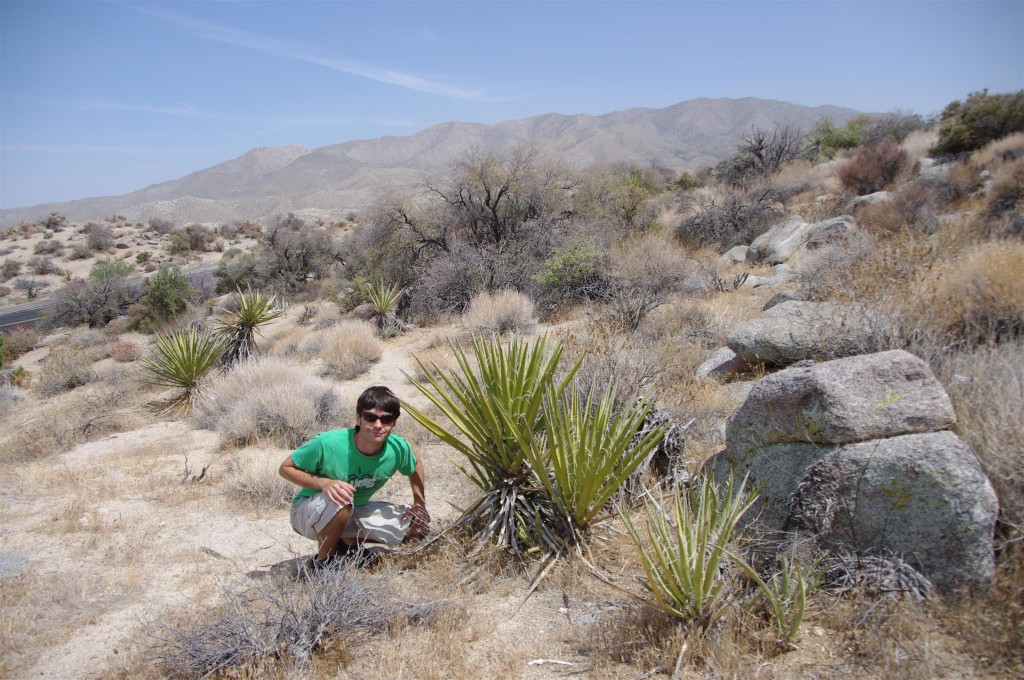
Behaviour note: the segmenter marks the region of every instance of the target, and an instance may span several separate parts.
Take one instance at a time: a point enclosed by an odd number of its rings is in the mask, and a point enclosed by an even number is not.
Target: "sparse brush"
[[[731,561],[740,561],[727,550],[738,522],[756,499],[756,493],[746,493],[746,479],[737,484],[731,476],[723,489],[716,488],[714,480],[708,476],[687,490],[671,493],[672,498],[658,502],[645,497],[646,537],[642,537],[635,524],[624,511],[619,513],[641,557],[648,587],[659,607],[675,616],[693,621],[704,628],[717,621],[733,592],[722,570]],[[662,503],[672,504],[667,512]]]
[[[233,310],[223,310],[225,317],[218,321],[217,331],[225,340],[226,345],[223,360],[228,365],[253,357],[257,353],[256,338],[260,327],[284,315],[285,310],[279,307],[275,295],[267,296],[259,290],[248,289],[244,291],[239,288],[235,291]]]
[[[221,336],[191,328],[166,334],[158,334],[152,356],[140,359],[144,382],[160,386],[179,388],[184,390],[182,405],[190,406],[198,396],[201,380],[221,362],[226,348],[226,343]]]
[[[230,372],[210,382],[196,402],[193,414],[199,427],[215,430],[234,442],[247,443],[268,439],[294,449],[317,433],[336,425],[343,413],[341,399],[331,382],[312,375],[309,368],[292,361],[267,358],[260,358],[236,365]]]
[[[404,612],[395,601],[389,584],[380,576],[364,577],[351,565],[315,572],[303,569],[295,582],[256,580],[242,589],[224,589],[220,605],[212,609],[204,606],[200,624],[149,624],[147,633],[153,645],[148,654],[168,675],[176,677],[208,677],[221,674],[253,673],[257,675],[282,673],[290,677],[304,676],[313,661],[312,653],[331,640],[361,639],[400,620]]]
[[[132,362],[139,358],[141,351],[138,345],[132,342],[122,340],[113,343],[110,347],[109,352],[109,356],[116,361],[122,363],[127,363]]]
[[[294,495],[295,487],[280,476],[278,469],[280,456],[268,451],[256,451],[240,451],[232,457],[227,464],[226,479],[231,495],[251,503],[257,507],[286,507]]]
[[[529,334],[536,328],[537,322],[534,304],[529,297],[517,291],[503,290],[494,293],[484,292],[475,297],[462,317],[462,324],[474,335],[492,334],[501,335],[508,333]]]

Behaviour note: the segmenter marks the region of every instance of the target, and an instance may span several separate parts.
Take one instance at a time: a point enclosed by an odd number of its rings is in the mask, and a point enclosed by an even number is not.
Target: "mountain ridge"
[[[861,111],[829,105],[807,107],[786,102],[747,97],[740,99],[697,98],[659,109],[636,107],[598,115],[546,113],[492,124],[446,121],[407,136],[384,136],[366,140],[351,140],[310,149],[299,145],[254,148],[236,158],[122,195],[94,197],[0,210],[0,229],[39,219],[56,211],[77,222],[119,214],[134,222],[162,218],[180,223],[246,220],[265,221],[290,211],[306,218],[337,219],[350,212],[364,209],[380,191],[410,191],[443,177],[454,161],[472,147],[499,153],[524,143],[538,145],[544,152],[579,167],[602,162],[655,163],[679,172],[717,163],[731,153],[739,136],[751,128],[791,123],[806,130],[824,116],[841,125]]]

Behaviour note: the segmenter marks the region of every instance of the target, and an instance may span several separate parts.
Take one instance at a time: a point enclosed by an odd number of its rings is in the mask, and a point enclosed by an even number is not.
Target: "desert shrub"
[[[1024,132],[1018,132],[992,142],[972,153],[967,162],[979,168],[991,170],[995,170],[1007,163],[1024,158]]]
[[[0,281],[7,281],[16,276],[22,271],[22,264],[18,261],[10,259],[6,259],[0,267]]]
[[[532,278],[538,286],[540,298],[547,309],[551,310],[566,304],[578,303],[598,298],[607,284],[603,274],[606,256],[605,251],[590,239],[576,237],[567,245],[555,247],[541,265],[541,271]]]
[[[43,240],[38,242],[37,242],[33,249],[33,253],[37,255],[44,255],[61,256],[64,251],[64,246],[61,242],[54,240]]]
[[[131,327],[141,330],[152,331],[162,326],[186,308],[188,300],[194,292],[188,279],[178,268],[162,265],[158,271],[145,279],[142,284],[142,293],[137,304],[130,309]]]
[[[92,327],[103,326],[119,315],[122,308],[137,299],[137,294],[122,276],[96,277],[91,276],[87,279],[73,279],[56,292],[54,305],[49,309],[46,324],[51,327],[87,324]]]
[[[243,450],[236,453],[229,458],[226,471],[226,481],[230,494],[234,497],[245,501],[257,507],[287,507],[296,491],[296,487],[281,476],[278,471],[281,456],[275,451]]]
[[[382,631],[401,624],[408,617],[393,597],[393,589],[382,576],[364,576],[351,564],[335,568],[315,572],[302,569],[298,577],[258,580],[244,588],[225,589],[214,608],[204,608],[197,621],[151,624],[146,631],[153,644],[147,654],[162,676],[207,678],[212,676],[265,675],[288,677],[308,677],[318,665],[314,651],[352,639],[368,640]]]
[[[966,198],[976,192],[982,186],[982,175],[980,169],[972,163],[966,162],[955,166],[948,171],[944,177],[926,181],[928,185],[935,190],[937,197],[947,204]]]
[[[929,234],[934,232],[940,225],[935,206],[940,202],[939,193],[930,182],[914,181],[904,186],[886,201],[872,205],[866,205],[858,208],[855,215],[859,224],[868,228],[891,232],[897,232],[905,229],[920,233]]]
[[[736,153],[718,164],[713,171],[714,176],[720,181],[736,187],[745,187],[753,180],[776,172],[786,163],[805,156],[808,150],[806,138],[802,131],[790,124],[775,126],[774,130],[769,130],[755,126],[741,137],[736,146]]]
[[[431,259],[420,272],[420,282],[410,293],[410,311],[414,319],[432,319],[442,315],[460,314],[465,311],[473,297],[484,289],[485,273],[480,267],[478,253],[467,247],[455,246],[450,253],[445,253]]]
[[[80,349],[65,345],[61,345],[51,349],[49,356],[43,360],[36,385],[37,391],[44,396],[52,396],[87,384],[96,379],[96,375],[92,368],[92,362],[87,353]]]
[[[73,347],[85,350],[93,349],[101,347],[105,350],[109,342],[108,336],[103,332],[97,329],[88,328],[73,331],[68,338],[68,343]],[[105,355],[106,351],[101,354]]]
[[[33,278],[20,278],[15,280],[14,285],[14,289],[18,290],[23,292],[29,300],[33,300],[37,298],[41,292],[47,288],[49,284],[44,280]]]
[[[637,334],[623,335],[607,324],[591,323],[584,328],[567,335],[563,342],[567,366],[574,366],[579,362],[576,381],[582,385],[595,385],[600,391],[612,385],[617,386],[619,395],[627,402],[639,396],[652,393],[661,386],[666,367],[658,351],[658,346],[647,338]]]
[[[109,357],[120,363],[129,363],[138,359],[141,355],[141,349],[137,344],[127,341],[121,340],[115,342],[110,346],[109,353]]]
[[[104,224],[96,223],[90,223],[85,229],[86,243],[91,250],[95,252],[102,252],[107,250],[113,246],[113,232],[110,227]]]
[[[58,231],[64,227],[67,222],[67,218],[59,213],[51,212],[47,217],[42,220],[41,225],[47,229]]]
[[[28,267],[31,272],[37,275],[48,275],[57,273],[58,269],[56,265],[51,258],[40,256],[34,256],[28,260]]]
[[[987,89],[969,94],[965,101],[956,100],[947,105],[940,117],[939,141],[931,150],[938,155],[958,154],[978,149],[993,141],[1024,129],[1024,89],[1015,93],[989,95]]]
[[[383,353],[383,346],[372,323],[355,320],[342,320],[339,324],[325,333],[326,341],[319,355],[322,360],[324,374],[340,380],[351,380],[368,371],[372,364],[380,360]]]
[[[149,221],[149,229],[161,235],[165,235],[171,232],[175,227],[174,223],[170,220],[159,218],[154,218]]]
[[[198,426],[217,431],[232,441],[246,444],[268,438],[287,448],[295,448],[316,434],[337,425],[347,409],[330,381],[312,375],[308,368],[291,361],[272,358],[261,358],[236,365],[232,370],[210,382],[195,405],[193,412]]]
[[[864,195],[882,190],[894,182],[897,177],[908,166],[908,156],[893,140],[885,140],[877,144],[859,149],[852,158],[840,167],[838,176],[843,186],[859,195]]]
[[[959,432],[978,457],[994,487],[999,498],[1001,520],[1006,527],[1016,527],[1008,538],[1016,536],[1018,540],[1024,530],[1024,343],[1020,339],[1000,345],[981,347],[974,351],[953,356],[939,373],[956,408]]]
[[[900,315],[907,328],[937,333],[945,344],[972,345],[1017,337],[1024,333],[1024,280],[1018,274],[1024,270],[1024,244],[1013,242],[990,242],[977,245],[942,266],[923,268],[923,273],[909,291]]]
[[[200,224],[191,224],[181,228],[174,228],[168,235],[168,249],[171,253],[178,254],[189,252],[205,252],[214,241],[217,235],[209,228]]]
[[[720,192],[703,192],[686,198],[683,207],[690,214],[680,222],[675,234],[683,244],[691,248],[714,247],[724,249],[741,244],[749,243],[757,236],[764,232],[772,220],[778,219],[782,214],[777,205],[774,191],[767,189],[749,192],[731,189]]]
[[[126,276],[130,274],[134,271],[132,266],[126,262],[112,258],[104,258],[94,263],[90,269],[89,273],[89,277],[94,280],[111,280]]]
[[[138,264],[145,264],[150,261],[152,256],[151,252],[147,251],[141,251],[136,254],[135,259]]]
[[[24,326],[18,326],[3,332],[4,340],[8,359],[15,359],[35,348],[39,342],[38,334],[33,328]]]
[[[493,293],[485,292],[475,297],[462,317],[462,323],[474,334],[491,335],[502,335],[508,333],[530,334],[536,326],[537,321],[534,304],[528,296],[513,290],[504,290]]]
[[[691,292],[700,286],[697,263],[678,245],[658,234],[649,234],[630,239],[613,248],[607,273],[608,285],[602,297],[610,319],[617,326],[627,331],[636,331],[649,313],[664,303],[670,294],[684,290],[692,285]]]
[[[1005,165],[997,172],[987,197],[986,212],[991,216],[997,216],[1016,209],[1024,208],[1024,158]]]
[[[67,254],[66,259],[71,261],[88,259],[93,256],[93,253],[85,243],[75,243],[71,248],[71,252]]]
[[[676,190],[684,192],[702,187],[704,184],[702,180],[687,171],[682,171],[676,179],[671,183]]]

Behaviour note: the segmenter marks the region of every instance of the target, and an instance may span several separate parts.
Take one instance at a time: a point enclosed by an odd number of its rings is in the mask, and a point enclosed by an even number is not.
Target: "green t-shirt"
[[[370,456],[359,452],[354,442],[355,430],[350,428],[321,433],[294,451],[291,456],[296,467],[316,475],[348,482],[357,488],[353,501],[355,506],[364,505],[397,471],[408,477],[415,471],[416,461],[409,444],[404,438],[394,434],[388,436],[384,448],[379,454]],[[293,503],[304,497],[315,495],[320,490],[302,487],[293,499]]]

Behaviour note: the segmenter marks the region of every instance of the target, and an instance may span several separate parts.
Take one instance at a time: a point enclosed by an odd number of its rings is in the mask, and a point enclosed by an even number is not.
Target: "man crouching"
[[[318,542],[318,551],[313,560],[313,568],[319,568],[365,543],[379,543],[395,547],[405,539],[426,535],[431,519],[426,509],[423,467],[413,454],[409,444],[402,436],[390,434],[400,414],[400,402],[388,387],[373,386],[364,391],[356,402],[357,419],[355,428],[333,430],[319,434],[295,450],[280,464],[279,472],[283,478],[302,487],[294,497],[291,510],[291,524],[295,531]],[[370,501],[371,496],[391,478],[397,471],[409,477],[413,498],[412,506],[397,506],[391,503]]]

